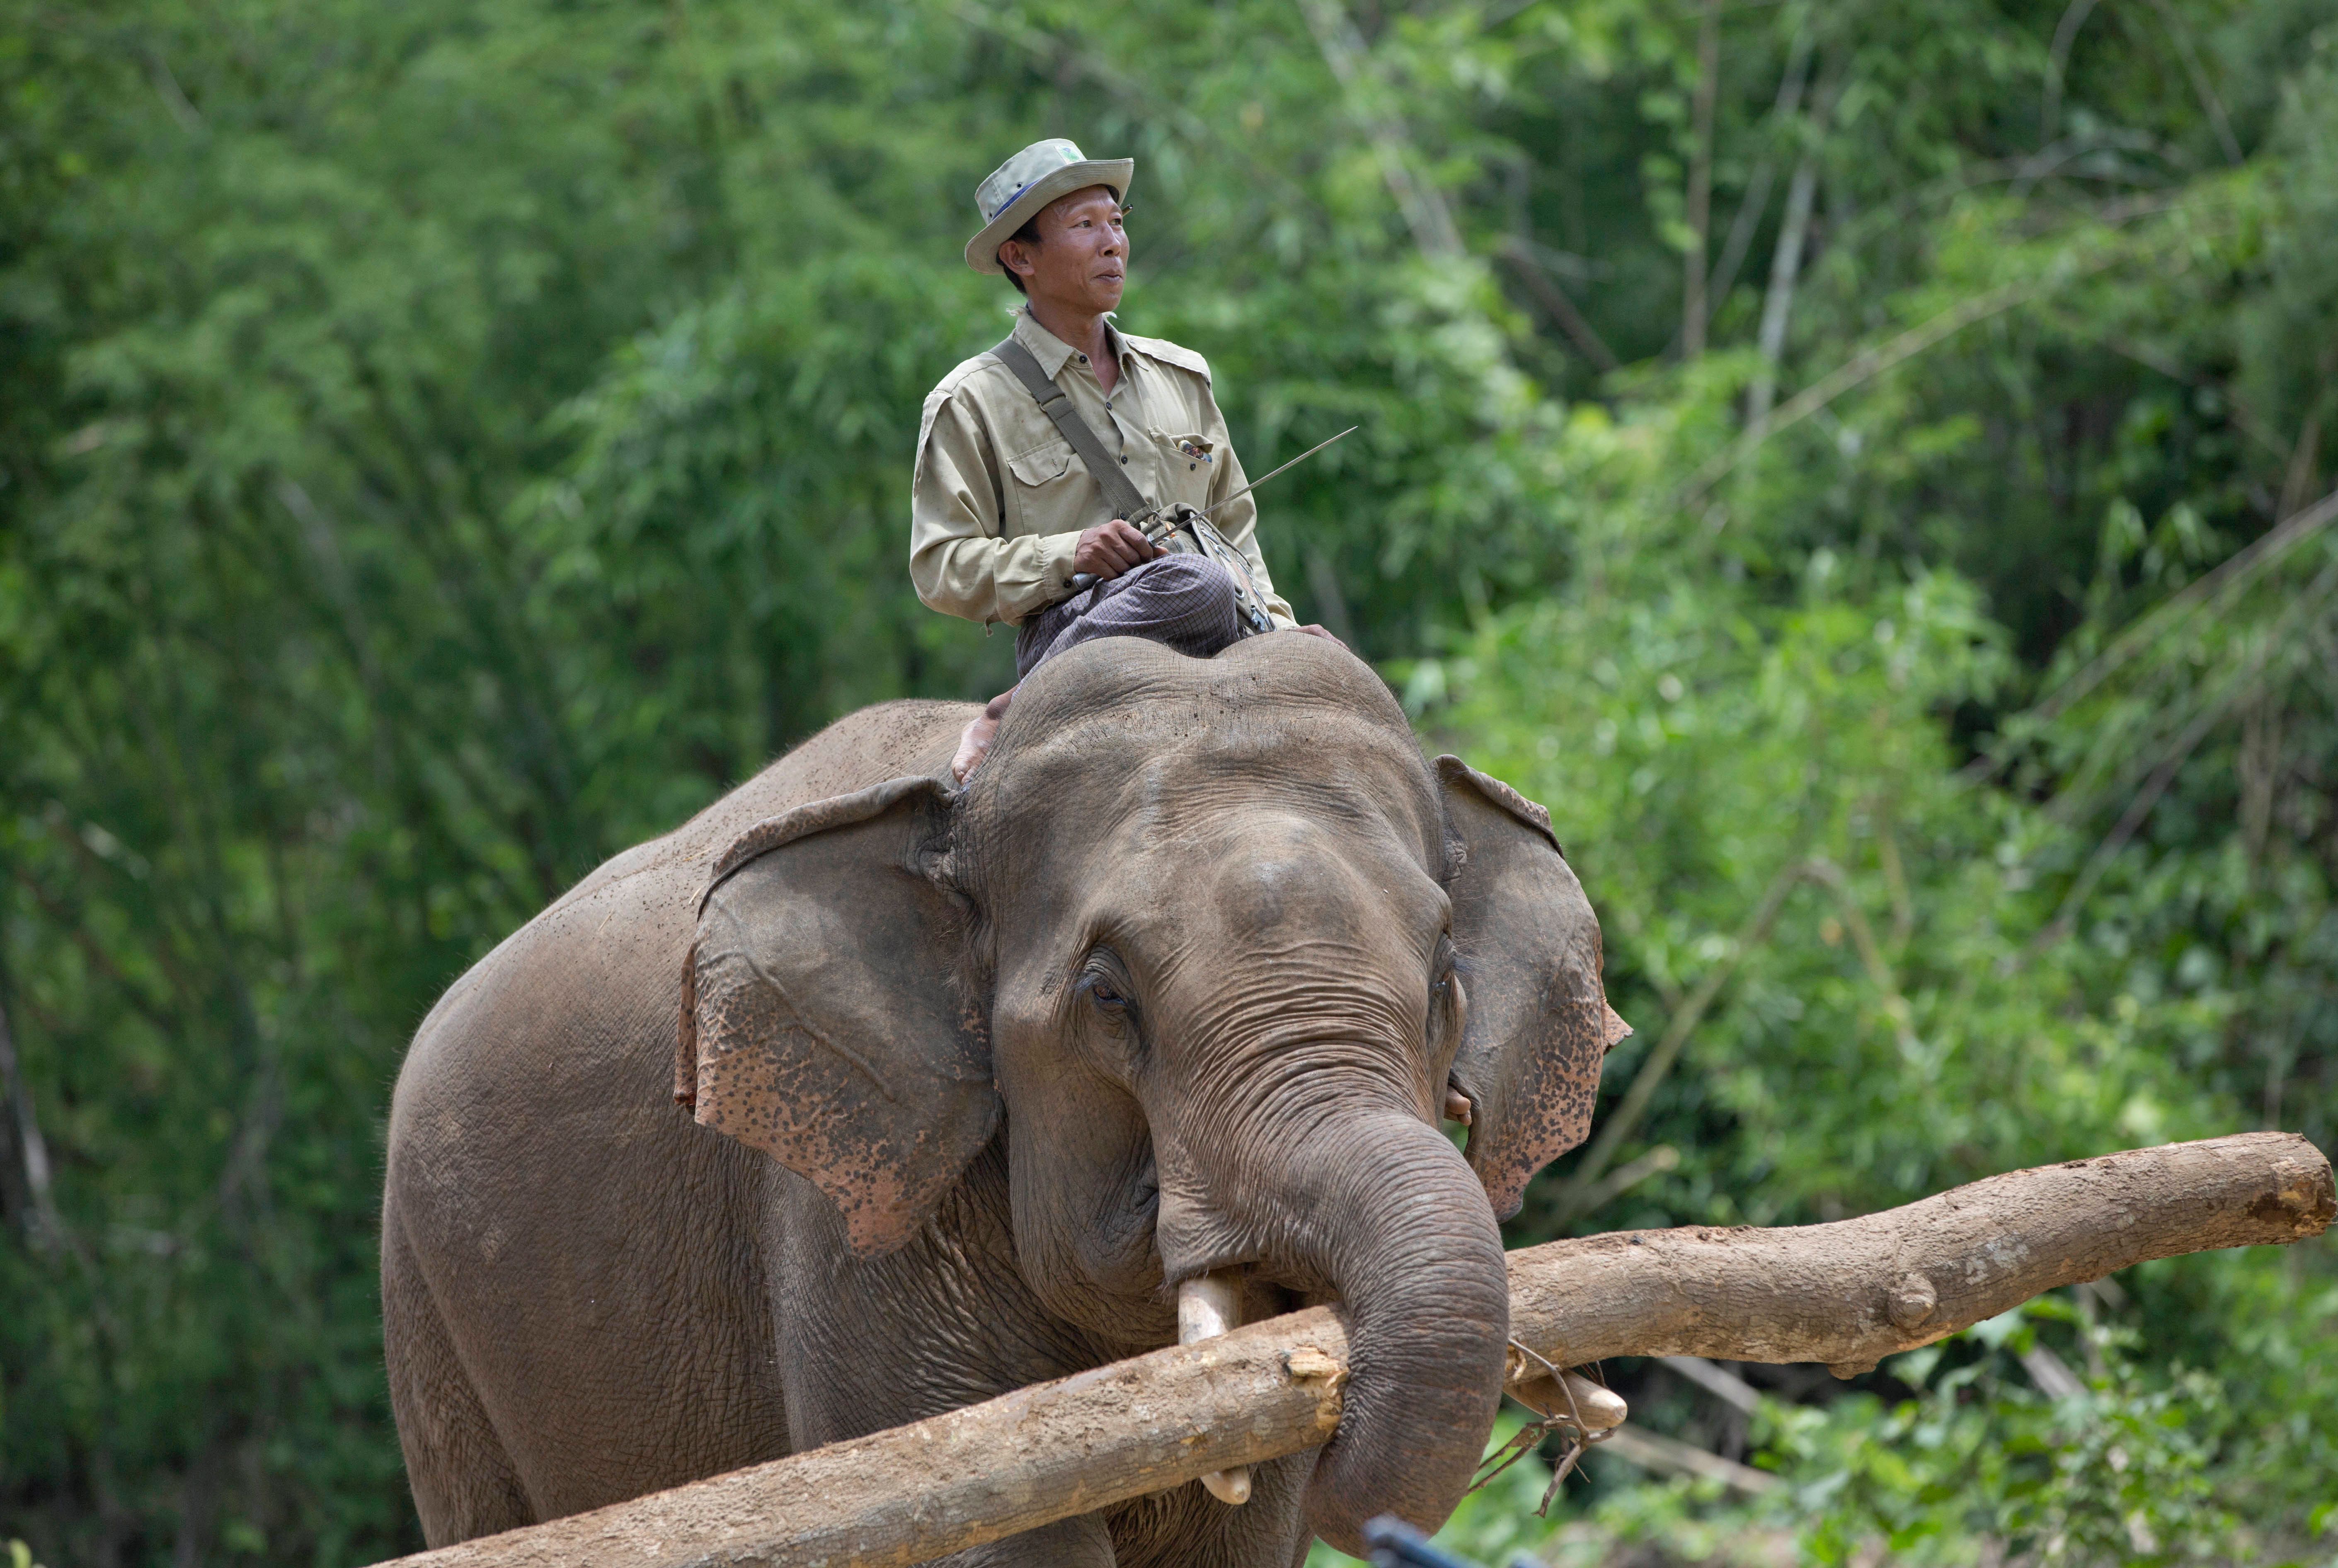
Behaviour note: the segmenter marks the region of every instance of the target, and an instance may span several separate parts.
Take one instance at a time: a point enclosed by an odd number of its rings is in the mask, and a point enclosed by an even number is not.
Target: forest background
[[[2328,0],[1480,0],[1355,1],[763,0],[9,0],[0,6],[0,1532],[45,1563],[362,1563],[418,1544],[383,1390],[374,1250],[385,1101],[407,1035],[446,983],[602,857],[671,825],[838,713],[899,694],[986,697],[1007,679],[1008,641],[921,610],[905,575],[907,484],[920,398],[948,367],[1003,334],[1008,294],[959,261],[979,176],[1043,134],[1138,158],[1128,327],[1201,348],[1253,473],[1351,422],[1364,428],[1264,495],[1262,539],[1279,584],[1389,675],[1429,738],[1546,800],[1606,924],[1611,995],[1639,1031],[1610,1061],[1595,1142],[1538,1181],[1511,1241],[1633,1225],[1797,1222],[1876,1209],[2009,1167],[2264,1125],[2338,1139],[2338,9]],[[1736,1368],[1759,1392],[1616,1363],[1641,1424],[1744,1469],[1670,1475],[1596,1453],[1542,1521],[1538,1460],[1470,1502],[1449,1538],[1562,1562],[2338,1563],[2338,1257],[2328,1243],[2141,1267],[1839,1385],[1814,1368]]]

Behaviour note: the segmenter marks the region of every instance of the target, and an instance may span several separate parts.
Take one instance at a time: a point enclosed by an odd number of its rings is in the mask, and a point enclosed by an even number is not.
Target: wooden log
[[[389,1568],[682,1568],[691,1564],[888,1567],[916,1563],[1197,1479],[1204,1473],[1278,1457],[1324,1443],[1337,1426],[1348,1339],[1332,1308],[1318,1308],[1027,1388],[944,1415],[597,1510],[397,1560]]]
[[[1610,1233],[1511,1253],[1512,1336],[1563,1367],[1620,1356],[1685,1355],[1757,1362],[1822,1362],[1845,1375],[1871,1368],[1881,1357],[1933,1341],[2053,1289],[2096,1279],[2148,1259],[2238,1246],[2284,1242],[2320,1233],[2334,1214],[2330,1163],[2311,1142],[2295,1134],[2263,1132],[2136,1151],[1992,1177],[1901,1208],[1829,1224],[1789,1229],[1700,1228]]]
[[[2132,1152],[1999,1176],[1892,1210],[1832,1224],[1780,1230],[1698,1228],[1599,1235],[1511,1253],[1512,1336],[1559,1366],[1618,1356],[1697,1355],[1733,1360],[1824,1362],[1846,1373],[2006,1310],[2039,1293],[2159,1257],[2235,1246],[2286,1243],[2320,1233],[2338,1212],[2330,1162],[2304,1138],[2259,1133]],[[1023,1390],[939,1416],[598,1510],[398,1560],[401,1568],[545,1568],[610,1563],[633,1567],[905,1565],[1322,1443],[1336,1426],[1348,1346],[1335,1309],[1314,1308]],[[1513,1353],[1513,1377],[1538,1376],[1544,1368]]]

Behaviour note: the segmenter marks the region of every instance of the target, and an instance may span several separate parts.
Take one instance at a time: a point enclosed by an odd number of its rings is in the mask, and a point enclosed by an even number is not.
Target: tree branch
[[[2059,718],[2128,662],[2178,628],[2193,612],[2210,602],[2235,595],[2338,519],[2338,492],[2332,492],[2305,510],[2288,514],[2279,524],[2132,622],[2095,659],[2056,688],[2025,717],[2027,728],[2033,730]],[[1977,781],[1993,775],[2014,753],[2014,748],[1999,741],[1958,774],[1961,781]]]
[[[1967,328],[2044,294],[2054,283],[2024,281],[2001,286],[1958,304],[1883,342],[1862,349],[1842,366],[1779,407],[1774,416],[1763,413],[1749,421],[1748,427],[1735,441],[1701,466],[1685,482],[1675,501],[1676,506],[1694,504],[1762,445],[1768,436],[1812,415],[1845,393]]]
[[[1603,373],[1617,368],[1620,360],[1555,280],[1547,276],[1538,259],[1523,240],[1509,237],[1502,241],[1498,252],[1583,354]]]
[[[1338,81],[1350,113],[1369,136],[1387,186],[1423,256],[1431,260],[1461,256],[1463,247],[1449,207],[1433,182],[1416,175],[1410,160],[1412,140],[1400,117],[1375,102],[1368,48],[1341,0],[1300,0],[1301,8],[1325,61]]]
[[[2209,80],[2188,28],[2167,0],[2150,0],[2167,30],[2186,72],[2229,164],[2237,166],[2245,161],[2245,154],[2236,139],[2224,103]]]
[[[1753,169],[1719,258],[1706,282],[1706,319],[1731,291],[1764,211],[1774,176],[1774,162],[1765,157]],[[1773,106],[1772,119],[1781,122],[1790,121],[1799,108],[1812,53],[1811,32],[1806,26],[1797,32]]]
[[[2049,50],[2046,85],[2041,106],[2039,142],[2042,146],[2053,142],[2057,132],[2068,57],[2078,32],[2097,5],[2097,0],[2070,0],[2057,27]]]
[[[53,1196],[50,1158],[28,1087],[23,1077],[4,1003],[0,1004],[0,1093],[5,1093],[12,1113],[14,1135],[32,1206],[28,1227],[34,1251],[44,1252],[64,1240],[64,1227]]]
[[[1790,178],[1789,193],[1773,254],[1757,337],[1760,365],[1748,393],[1748,436],[1766,435],[1803,250],[1814,203],[1818,171],[1812,155],[1805,152]]]

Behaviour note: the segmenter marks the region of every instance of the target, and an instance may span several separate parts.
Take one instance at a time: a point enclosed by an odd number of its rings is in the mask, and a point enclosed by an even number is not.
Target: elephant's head
[[[746,835],[719,865],[687,979],[684,1028],[700,1120],[764,1149],[829,1193],[862,1251],[891,1250],[913,1235],[1004,1122],[1018,1263],[1046,1307],[1131,1353],[1174,1338],[1173,1288],[1204,1271],[1237,1269],[1294,1297],[1338,1297],[1349,1321],[1352,1358],[1341,1428],[1318,1462],[1306,1503],[1315,1533],[1355,1550],[1362,1520],[1385,1510],[1434,1526],[1467,1485],[1498,1407],[1507,1336],[1507,1286],[1497,1217],[1515,1211],[1528,1176],[1585,1135],[1608,1032],[1597,923],[1539,808],[1448,757],[1427,768],[1401,712],[1367,667],[1327,642],[1275,634],[1199,662],[1134,638],[1094,642],[1049,662],[1021,688],[991,755],[963,791],[918,776],[800,808]],[[1439,1127],[1466,1100],[1467,1159]]]

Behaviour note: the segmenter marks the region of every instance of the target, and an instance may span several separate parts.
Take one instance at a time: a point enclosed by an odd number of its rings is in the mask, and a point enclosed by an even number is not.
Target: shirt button
[[[1078,355],[1079,362],[1085,365],[1089,363],[1089,357],[1083,353]]]

